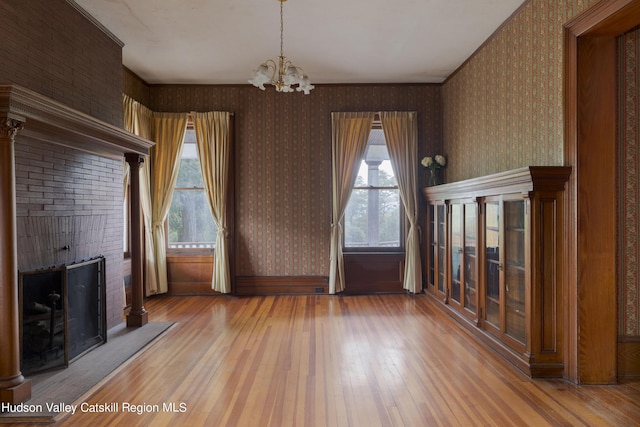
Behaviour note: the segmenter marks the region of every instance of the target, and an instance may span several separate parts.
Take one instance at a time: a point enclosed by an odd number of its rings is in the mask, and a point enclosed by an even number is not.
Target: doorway
[[[565,377],[579,384],[612,384],[617,382],[617,330],[616,231],[616,182],[616,112],[618,99],[616,62],[617,37],[640,24],[640,0],[605,0],[597,4],[565,25],[565,163],[574,167],[567,191],[568,222],[567,251],[567,305],[565,336],[567,361]]]

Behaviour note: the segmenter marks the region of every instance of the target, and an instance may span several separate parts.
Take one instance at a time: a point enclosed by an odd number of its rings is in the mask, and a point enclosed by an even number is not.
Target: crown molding
[[[73,0],[65,0],[67,3],[99,29],[117,44],[120,48],[124,48],[124,43],[117,37],[113,33],[94,17],[85,10]]]

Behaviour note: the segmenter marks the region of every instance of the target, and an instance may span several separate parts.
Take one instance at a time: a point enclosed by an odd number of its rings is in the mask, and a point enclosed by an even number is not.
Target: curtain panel
[[[168,289],[166,254],[166,247],[167,243],[164,224],[170,208],[175,185],[178,174],[180,162],[180,156],[184,140],[188,118],[188,113],[153,113],[152,140],[157,143],[151,150],[150,181],[149,181],[151,200],[153,247],[155,254],[157,285],[156,293],[166,293]]]
[[[409,224],[406,243],[405,267],[403,288],[412,293],[416,293],[422,291],[422,271],[420,251],[420,230],[418,224],[419,207],[418,202],[418,179],[417,175],[418,159],[417,112],[380,112],[382,126],[386,141],[393,170],[397,179],[400,195]]]
[[[140,169],[140,199],[143,217],[144,227],[144,275],[145,279],[144,284],[146,296],[159,293],[158,286],[155,251],[153,249],[152,210],[150,190],[150,160],[148,156]],[[152,141],[152,124],[153,112],[138,102],[126,95],[123,96],[124,125],[125,129],[137,135]],[[129,167],[125,161],[126,167],[125,173],[127,174]]]
[[[230,178],[229,174],[231,157],[230,124],[230,112],[207,112],[205,113],[192,113],[196,137],[197,146],[204,186],[208,202],[217,230],[215,245],[212,284],[212,289],[222,293],[229,293],[231,288],[229,255],[227,241],[228,232],[227,227],[227,204]]]
[[[342,249],[343,233],[342,222],[345,210],[351,194],[358,172],[358,167],[364,155],[375,114],[371,112],[332,112],[332,218],[330,240],[330,262],[329,293],[334,294],[345,290],[344,262]]]

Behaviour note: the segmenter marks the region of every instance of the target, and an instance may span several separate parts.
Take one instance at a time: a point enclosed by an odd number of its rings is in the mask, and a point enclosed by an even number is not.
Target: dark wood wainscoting
[[[399,293],[404,292],[403,286],[404,270],[404,261],[405,257],[404,253],[344,253],[345,280],[345,294],[390,293]]]
[[[617,353],[617,371],[618,380],[629,379],[637,380],[640,379],[640,336],[618,336]]]
[[[209,255],[175,256],[171,255],[167,256],[168,295],[209,295],[220,294],[212,289],[213,259],[213,254]]]
[[[235,278],[234,294],[239,295],[247,296],[262,295],[275,295],[298,294],[324,294],[328,293],[328,277],[324,276],[239,276]]]

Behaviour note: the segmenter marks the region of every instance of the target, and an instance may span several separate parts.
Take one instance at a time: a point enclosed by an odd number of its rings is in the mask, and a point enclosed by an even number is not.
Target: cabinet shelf
[[[507,260],[507,267],[523,271],[526,270],[526,267],[524,263]]]

